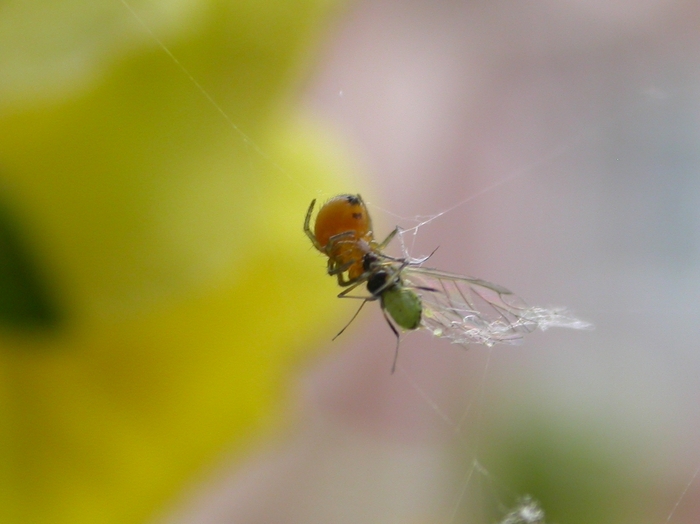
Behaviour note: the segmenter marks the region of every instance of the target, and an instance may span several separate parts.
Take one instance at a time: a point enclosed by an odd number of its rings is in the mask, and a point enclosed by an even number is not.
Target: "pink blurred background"
[[[555,330],[529,335],[521,346],[473,347],[468,351],[417,332],[402,339],[397,373],[390,375],[395,340],[375,305],[368,306],[340,339],[329,342],[348,318],[328,327],[325,357],[300,371],[301,422],[289,442],[277,445],[241,469],[226,470],[196,488],[163,520],[168,522],[401,523],[496,522],[519,497],[528,493],[541,502],[550,522],[698,523],[700,514],[700,460],[700,354],[698,339],[700,283],[700,3],[689,1],[548,1],[508,2],[382,0],[352,4],[329,33],[318,68],[300,102],[344,138],[365,171],[347,192],[360,192],[368,202],[380,238],[398,224],[407,228],[445,212],[405,238],[415,257],[439,248],[428,265],[489,280],[510,288],[532,305],[564,305],[595,325],[594,331]]]

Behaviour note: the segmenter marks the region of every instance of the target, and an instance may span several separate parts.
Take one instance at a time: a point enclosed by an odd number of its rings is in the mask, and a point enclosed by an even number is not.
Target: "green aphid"
[[[422,315],[422,304],[419,296],[413,291],[403,286],[399,281],[383,291],[380,297],[381,305],[391,316],[397,325],[406,330],[413,330],[419,328]]]
[[[365,257],[366,269],[373,272],[367,281],[367,288],[371,295],[373,300],[379,299],[382,311],[390,327],[397,338],[397,343],[394,361],[392,367],[392,373],[394,372],[398,355],[399,332],[387,316],[387,311],[398,327],[408,330],[417,329],[421,324],[423,309],[421,300],[417,293],[403,285],[399,271],[391,267],[381,268],[379,260],[374,256],[370,254]]]

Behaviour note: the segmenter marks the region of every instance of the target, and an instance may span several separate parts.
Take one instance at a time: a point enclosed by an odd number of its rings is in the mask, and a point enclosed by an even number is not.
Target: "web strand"
[[[669,514],[664,524],[670,524],[675,513],[691,487],[700,473],[700,464],[695,470],[689,481],[687,483],[675,504]]]
[[[133,7],[125,0],[119,0],[124,7],[128,10],[137,22],[150,37],[161,49],[195,87],[199,92],[218,113],[234,133],[240,138],[247,149],[251,149],[258,155],[300,188],[305,190],[311,192],[310,188],[306,187],[293,177],[282,167],[278,164],[253,141],[231,118],[222,107],[171,51],[167,45],[162,41],[139,15]]]
[[[252,164],[251,151],[258,155],[299,187],[310,192],[312,191],[294,178],[270,158],[231,118],[223,108],[178,59],[165,44],[151,29],[126,0],[119,0],[143,29],[169,58],[216,111],[245,146]],[[510,174],[484,187],[437,214],[426,216],[416,216],[413,220],[416,224],[400,232],[402,251],[406,252],[403,236],[412,233],[411,250],[415,245],[417,233],[424,226],[464,205],[532,173],[538,167],[570,151],[583,136],[579,135],[541,159]],[[488,356],[479,382],[478,393],[469,402],[458,420],[454,421],[400,364],[397,367],[402,376],[430,408],[454,433],[459,442],[467,448],[468,443],[463,433],[464,426],[476,404],[477,410],[475,425],[481,425],[483,413],[483,402],[491,359],[491,348],[488,349]],[[459,482],[459,491],[451,507],[448,523],[455,523],[475,473],[490,479],[492,475],[478,462],[477,453],[473,453],[470,466]],[[666,524],[670,524],[675,513],[691,487],[700,473],[700,465],[694,473],[666,519]],[[397,216],[388,211],[375,206],[388,215]]]

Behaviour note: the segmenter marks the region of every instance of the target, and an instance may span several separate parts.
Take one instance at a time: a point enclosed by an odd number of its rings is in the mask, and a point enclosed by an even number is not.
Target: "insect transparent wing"
[[[548,309],[528,306],[521,299],[505,288],[482,280],[449,273],[433,269],[413,266],[408,266],[401,271],[405,286],[416,288],[420,294],[423,306],[421,325],[435,336],[448,338],[455,344],[478,343],[490,346],[497,343],[516,343],[526,334],[538,329],[544,330],[550,327],[564,327],[578,329],[587,329],[590,325],[571,316],[563,309]]]

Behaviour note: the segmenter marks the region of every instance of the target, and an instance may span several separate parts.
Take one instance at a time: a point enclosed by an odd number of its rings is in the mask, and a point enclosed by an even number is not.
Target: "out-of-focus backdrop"
[[[401,443],[392,458],[396,478],[379,477],[384,490],[370,490],[359,479],[354,487],[366,494],[360,507],[390,505],[395,513],[424,503],[429,518],[381,517],[382,522],[495,522],[516,496],[530,494],[542,503],[548,522],[689,523],[700,520],[700,477],[700,425],[700,329],[700,9],[693,2],[397,2],[362,2],[347,19],[307,97],[309,105],[342,128],[364,157],[373,181],[382,186],[382,201],[372,210],[386,231],[397,222],[406,228],[445,212],[417,231],[413,256],[426,255],[439,246],[429,265],[488,279],[512,289],[532,304],[568,306],[596,327],[591,333],[559,330],[531,335],[520,347],[472,348],[468,353],[422,336],[405,337],[399,359],[405,373],[388,376],[392,339],[379,314],[371,315],[372,328],[358,345],[352,328],[342,343],[349,349],[309,382],[328,419],[337,420],[339,411],[372,434]],[[426,466],[423,478],[407,474],[409,460],[428,464],[436,456],[415,450],[441,439],[451,443],[448,470]],[[376,477],[376,457],[367,454],[367,482]],[[350,490],[339,489],[327,502]]]
[[[566,306],[596,326],[593,331],[554,330],[530,335],[520,346],[474,347],[467,351],[420,334],[407,335],[401,342],[398,371],[392,377],[393,337],[377,309],[367,308],[339,340],[327,344],[328,354],[302,383],[306,418],[299,438],[244,481],[204,501],[231,505],[253,520],[296,522],[497,522],[527,493],[540,502],[549,522],[692,523],[700,519],[700,478],[691,481],[700,466],[700,354],[698,340],[700,274],[700,10],[691,2],[458,2],[383,1],[354,3],[323,50],[324,59],[303,100],[310,109],[344,133],[365,167],[367,187],[352,188],[368,200],[380,237],[397,223],[407,228],[440,215],[404,239],[415,257],[439,248],[428,265],[487,279],[511,288],[531,304]],[[352,314],[352,303],[344,316],[324,327],[330,339]]]
[[[534,305],[566,306],[596,327],[590,331],[553,330],[529,335],[519,346],[461,348],[416,332],[402,337],[397,373],[390,374],[395,340],[375,304],[368,306],[338,340],[329,342],[355,311],[353,300],[329,310],[337,285],[325,274],[324,258],[305,247],[292,276],[310,275],[301,286],[284,279],[255,304],[265,313],[264,334],[279,327],[278,317],[301,308],[300,332],[275,343],[316,349],[314,355],[283,366],[287,415],[265,411],[295,421],[247,453],[208,454],[208,468],[189,466],[162,496],[156,522],[413,523],[490,523],[503,521],[526,495],[539,503],[549,523],[690,524],[700,521],[700,305],[700,8],[694,1],[637,1],[505,2],[382,0],[353,2],[326,21],[305,60],[313,66],[283,99],[326,133],[327,142],[351,158],[311,164],[346,167],[341,178],[305,177],[299,165],[276,149],[280,141],[234,136],[235,158],[250,174],[265,173],[263,185],[242,194],[259,196],[273,190],[288,194],[283,211],[275,205],[251,207],[244,221],[271,221],[265,242],[292,235],[292,246],[307,244],[300,227],[309,200],[358,191],[367,201],[380,238],[397,225],[417,229],[403,238],[413,257],[427,254],[439,247],[428,265],[501,283]],[[170,106],[219,119],[187,77],[174,75]],[[155,47],[153,63],[168,69],[174,59]],[[285,268],[289,257],[278,248],[265,252]],[[233,113],[222,105],[235,125],[248,124],[246,112]],[[213,258],[212,268],[228,268],[226,251]],[[294,304],[300,289],[310,290],[299,307]],[[317,302],[326,315],[307,309]],[[222,117],[221,133],[232,128]],[[235,330],[248,328],[232,319]]]

